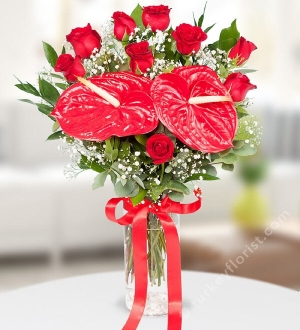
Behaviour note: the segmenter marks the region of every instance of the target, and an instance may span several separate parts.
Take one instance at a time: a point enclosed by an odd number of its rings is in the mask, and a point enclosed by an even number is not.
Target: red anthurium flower
[[[238,57],[237,64],[238,66],[242,65],[245,61],[247,61],[253,51],[257,49],[257,48],[254,43],[251,42],[246,40],[244,37],[240,37],[236,44],[230,51],[228,55],[228,56],[230,59],[234,59],[237,57]]]
[[[151,93],[159,119],[166,127],[170,131],[181,141],[194,149],[210,153],[222,151],[232,146],[232,141],[235,135],[237,124],[237,117],[236,110],[232,101],[213,102],[200,104],[190,104],[188,100],[192,97],[207,96],[229,96],[228,92],[213,70],[205,66],[187,66],[174,69],[172,73],[162,74],[156,77],[151,88]]]
[[[197,26],[193,26],[189,24],[183,23],[178,26],[172,33],[173,38],[176,42],[177,51],[184,55],[189,55],[193,52],[198,52],[201,46],[201,42],[207,39],[207,33],[203,32],[201,28]]]
[[[256,85],[251,84],[249,78],[245,75],[239,72],[240,73],[233,73],[228,76],[224,83],[224,85],[229,92],[234,102],[240,102],[244,100],[248,91],[254,89],[258,88],[257,87]]]
[[[95,48],[99,50],[100,50],[101,46],[101,38],[97,31],[96,30],[92,30],[92,28],[90,24],[89,23],[86,27],[80,28],[76,28],[71,31],[71,33],[66,36],[66,40],[71,43],[74,49],[76,55],[78,55],[82,58],[89,58]]]
[[[151,49],[149,48],[149,44],[146,40],[141,42],[128,44],[125,48],[126,53],[127,53],[130,58],[130,67],[132,71],[136,73],[138,70],[143,73],[147,72],[148,71],[146,70],[151,68],[154,62],[154,56]]]
[[[103,141],[112,136],[117,136],[121,137],[125,136],[150,133],[158,125],[158,121],[153,102],[148,93],[151,84],[151,80],[147,78],[138,76],[130,72],[118,72],[114,73],[107,73],[100,76],[94,76],[88,80],[104,90],[120,101],[120,107],[115,107],[107,101],[87,87],[79,82],[73,85],[62,93],[51,115],[57,119],[61,127],[66,134],[81,139],[86,140]]]
[[[161,164],[172,159],[174,150],[174,144],[170,137],[164,134],[160,133],[152,135],[147,141],[146,144],[146,150],[151,158],[153,159],[153,163],[156,164]]]
[[[123,12],[121,12],[117,11],[116,13],[115,11],[112,17],[114,20],[114,34],[116,38],[117,39],[121,41],[123,38],[125,34],[129,35],[133,32],[136,27],[136,24],[132,17]]]
[[[84,67],[83,67],[81,58],[79,56],[75,56],[75,59],[72,55],[68,54],[63,54],[58,57],[54,70],[57,72],[62,72],[67,80],[70,82],[75,82],[77,81],[77,77],[82,77],[84,76],[86,72]]]
[[[150,27],[151,29],[154,33],[158,30],[163,31],[167,29],[170,23],[170,16],[169,16],[171,8],[167,6],[163,5],[160,5],[156,6],[147,6],[143,7],[142,20],[145,27],[151,26]]]

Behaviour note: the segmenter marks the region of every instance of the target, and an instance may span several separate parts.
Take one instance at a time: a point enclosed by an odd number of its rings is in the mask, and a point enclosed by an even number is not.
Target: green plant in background
[[[259,229],[265,226],[265,225],[269,219],[269,207],[267,199],[261,191],[259,186],[261,182],[263,182],[267,175],[268,167],[266,160],[257,155],[245,161],[241,161],[238,173],[239,177],[244,184],[243,190],[235,200],[232,207],[232,214],[235,222],[241,227],[245,229],[252,230]]]

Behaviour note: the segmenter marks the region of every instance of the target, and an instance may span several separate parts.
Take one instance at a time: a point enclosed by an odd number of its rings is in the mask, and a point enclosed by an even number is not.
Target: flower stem
[[[160,182],[162,182],[165,169],[165,165],[163,162],[161,165],[161,169]]]

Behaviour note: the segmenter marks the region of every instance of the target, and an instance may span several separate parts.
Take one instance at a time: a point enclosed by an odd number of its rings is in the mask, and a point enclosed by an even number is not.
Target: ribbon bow
[[[133,206],[129,198],[111,198],[106,205],[105,212],[108,219],[121,225],[132,225],[133,258],[135,269],[135,293],[133,305],[129,316],[122,330],[135,330],[138,326],[143,314],[146,303],[148,279],[147,248],[147,217],[148,213],[152,213],[156,214],[160,221],[164,231],[166,243],[167,257],[167,275],[168,297],[168,330],[180,330],[182,323],[182,300],[181,277],[181,263],[179,237],[174,223],[168,213],[186,214],[196,212],[201,206],[201,197],[197,195],[198,200],[190,204],[183,204],[170,200],[168,196],[164,197],[160,203],[153,203],[147,200],[135,206]],[[115,215],[116,207],[122,200],[127,213],[117,220]]]

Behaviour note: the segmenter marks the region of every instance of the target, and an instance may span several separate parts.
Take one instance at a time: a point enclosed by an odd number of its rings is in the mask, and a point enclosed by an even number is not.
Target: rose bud
[[[155,164],[161,164],[166,162],[172,159],[174,150],[174,144],[170,137],[164,134],[160,133],[152,135],[147,141],[146,144],[146,150],[149,155],[153,160],[154,165]]]
[[[90,24],[89,24],[85,27],[72,29],[71,33],[66,36],[66,40],[71,43],[74,49],[76,55],[79,55],[81,58],[85,59],[90,57],[95,48],[99,50],[100,50],[101,46],[101,38],[97,31],[93,30]]]
[[[244,100],[248,91],[254,89],[258,88],[257,87],[256,85],[251,84],[249,78],[245,75],[239,72],[237,73],[233,73],[228,76],[224,83],[224,85],[229,92],[234,103],[235,102],[240,102]]]
[[[59,56],[54,67],[54,69],[56,72],[60,72],[64,73],[72,66],[74,61],[74,57],[72,55],[68,54],[63,54]]]
[[[118,40],[122,41],[125,35],[125,34],[129,35],[134,32],[135,27],[136,29],[136,24],[134,20],[128,15],[126,13],[117,11],[116,13],[115,11],[112,17],[114,20],[114,34],[117,40]]]
[[[67,80],[70,82],[75,82],[77,81],[77,77],[83,77],[85,74],[85,69],[82,64],[81,58],[77,55],[74,59],[72,55],[68,54],[63,54],[58,57],[54,70],[57,72],[62,72]]]
[[[197,26],[193,26],[189,24],[183,23],[178,26],[172,33],[172,35],[176,42],[177,51],[184,55],[189,55],[193,52],[198,52],[201,46],[201,42],[207,39],[207,35],[201,28]]]
[[[143,73],[147,72],[148,71],[146,70],[151,68],[154,62],[154,57],[151,49],[149,49],[149,44],[146,40],[141,42],[128,44],[125,48],[126,53],[127,53],[130,58],[130,67],[132,71],[136,73],[138,70]]]
[[[248,41],[243,37],[240,37],[236,44],[230,51],[228,55],[229,58],[232,59],[238,58],[237,63],[238,66],[242,65],[245,61],[247,61],[253,51],[257,49],[257,47],[252,42]]]
[[[170,18],[169,14],[171,9],[167,6],[163,5],[160,5],[156,6],[147,6],[143,7],[142,20],[144,26],[146,27],[150,26],[151,29],[154,33],[158,30],[163,31],[167,29],[170,23]]]

